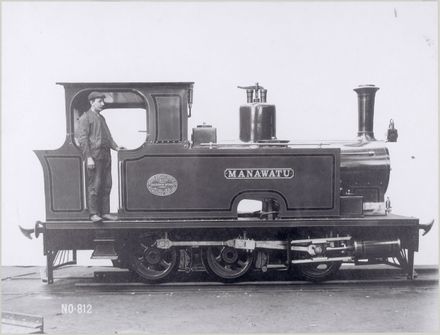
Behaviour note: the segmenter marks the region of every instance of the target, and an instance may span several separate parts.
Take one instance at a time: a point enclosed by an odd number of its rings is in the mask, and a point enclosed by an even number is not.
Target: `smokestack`
[[[376,91],[380,89],[372,85],[361,85],[353,90],[358,94],[358,137],[364,140],[369,141],[375,141],[374,132],[373,133],[374,123],[374,107],[375,97]]]

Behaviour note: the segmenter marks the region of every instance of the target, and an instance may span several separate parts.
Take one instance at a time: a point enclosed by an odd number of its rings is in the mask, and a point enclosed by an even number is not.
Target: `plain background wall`
[[[388,195],[391,199],[394,213],[416,216],[424,222],[434,218],[437,222],[431,233],[421,238],[420,251],[416,256],[416,264],[436,264],[438,260],[438,87],[437,4],[433,2],[345,2],[323,3],[319,2],[167,3],[88,3],[41,3],[2,3],[2,218],[2,265],[44,264],[41,239],[30,241],[21,236],[17,226],[33,227],[36,220],[44,220],[43,170],[32,149],[56,149],[64,142],[65,132],[64,91],[54,82],[195,81],[193,113],[189,129],[204,121],[217,127],[219,141],[238,139],[238,106],[245,101],[245,93],[235,87],[258,82],[268,89],[268,101],[277,105],[277,134],[279,139],[353,139],[357,130],[357,98],[352,89],[361,84],[374,84],[381,87],[376,96],[375,133],[377,138],[384,139],[390,117],[394,119],[399,132],[398,143],[390,144],[392,171]],[[84,264],[97,264],[88,260],[88,254],[82,254],[80,262]]]

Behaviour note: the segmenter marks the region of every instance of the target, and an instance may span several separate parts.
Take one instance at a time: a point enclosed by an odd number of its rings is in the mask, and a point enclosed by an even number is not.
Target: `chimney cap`
[[[360,85],[356,88],[352,89],[356,92],[359,93],[365,93],[374,91],[375,92],[380,89],[380,88],[374,85],[369,84],[367,85]]]

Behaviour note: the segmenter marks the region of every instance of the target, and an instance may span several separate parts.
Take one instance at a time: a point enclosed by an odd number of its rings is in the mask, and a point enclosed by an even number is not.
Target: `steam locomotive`
[[[92,258],[112,260],[114,265],[134,271],[146,281],[155,282],[169,280],[176,271],[207,271],[218,280],[228,282],[242,279],[251,271],[288,271],[294,275],[313,281],[327,280],[337,272],[343,262],[357,265],[382,263],[400,267],[410,279],[414,279],[414,255],[419,245],[419,230],[429,231],[433,223],[421,224],[417,218],[392,214],[386,196],[390,173],[390,157],[384,141],[376,141],[373,130],[374,104],[377,87],[368,84],[354,89],[358,96],[358,136],[354,140],[334,142],[320,141],[315,143],[281,140],[276,137],[276,106],[267,102],[267,90],[258,84],[241,88],[246,91],[247,100],[239,109],[240,135],[236,143],[217,143],[217,128],[205,124],[195,127],[188,139],[188,123],[193,101],[193,82],[176,82],[172,83],[58,83],[65,88],[66,114],[66,140],[58,150],[35,150],[44,172],[46,220],[37,222],[33,230],[22,229],[27,236],[43,234],[47,267],[48,283],[53,283],[53,271],[61,265],[76,263],[76,250],[93,250]],[[79,116],[89,108],[87,97],[92,90],[105,94],[106,109],[138,108],[145,111],[147,135],[143,145],[133,150],[118,151],[118,220],[95,223],[89,220],[86,190],[87,168],[75,137]],[[252,211],[241,211],[239,204],[246,200],[257,201],[260,207]],[[397,141],[397,132],[391,120],[387,141]]]

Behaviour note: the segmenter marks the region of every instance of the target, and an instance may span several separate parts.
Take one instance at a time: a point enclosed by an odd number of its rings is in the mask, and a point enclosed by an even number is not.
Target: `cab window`
[[[87,99],[89,93],[93,91],[98,91],[106,96],[104,100],[105,106],[101,114],[105,119],[114,140],[120,146],[124,146],[127,150],[139,148],[147,140],[147,117],[146,104],[141,95],[131,91],[110,91],[86,90],[77,95],[72,104],[72,114],[74,129],[74,134],[75,144],[79,147],[78,134],[79,118],[90,108],[90,104]]]

